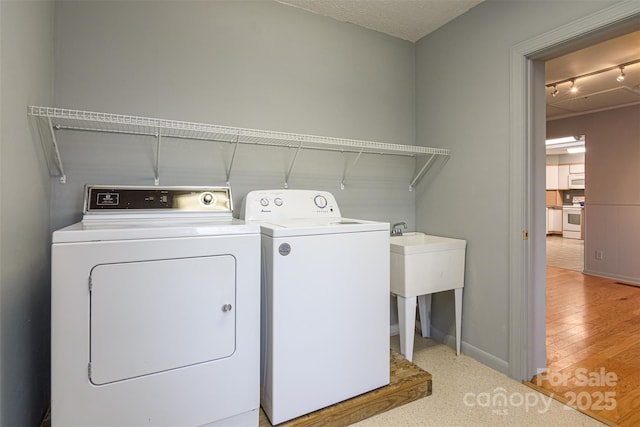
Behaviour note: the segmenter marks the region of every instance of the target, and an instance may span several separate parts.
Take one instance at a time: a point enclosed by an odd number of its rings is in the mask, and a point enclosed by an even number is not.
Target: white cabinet
[[[585,165],[576,163],[577,164],[570,164],[569,171],[569,173],[585,173]]]
[[[569,189],[569,181],[570,165],[568,164],[560,164],[562,165],[558,165],[558,185],[557,189],[564,190]]]
[[[546,165],[546,190],[558,190],[558,165]]]
[[[574,163],[572,164],[546,165],[546,190],[565,190],[570,189],[569,184],[569,174],[580,173],[585,173],[585,167],[584,163]]]
[[[557,233],[562,234],[562,209],[552,208],[549,211],[548,221],[549,223],[548,229],[548,233]]]
[[[546,208],[546,234],[562,234],[562,208]]]
[[[545,214],[546,222],[546,233],[547,235],[550,234],[549,231],[549,213],[550,209],[548,208],[546,208],[546,216]]]

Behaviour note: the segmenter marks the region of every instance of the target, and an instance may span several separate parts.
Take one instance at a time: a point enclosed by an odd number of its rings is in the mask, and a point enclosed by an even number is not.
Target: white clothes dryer
[[[259,356],[260,240],[259,227],[233,219],[231,193],[228,187],[118,187],[90,186],[86,188],[83,221],[53,232],[52,246],[51,417],[53,426],[225,425],[258,425],[259,403]]]
[[[272,424],[278,424],[388,384],[390,375],[389,324],[390,285],[389,280],[389,223],[342,218],[337,202],[331,193],[320,191],[294,190],[251,191],[245,198],[241,215],[247,223],[260,223],[262,242],[261,405]]]

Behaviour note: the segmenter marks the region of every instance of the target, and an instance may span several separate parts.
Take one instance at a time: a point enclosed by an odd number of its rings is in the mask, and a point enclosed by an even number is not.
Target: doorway
[[[632,2],[621,2],[599,12],[514,46],[511,51],[510,134],[511,138],[510,207],[510,315],[509,375],[527,381],[546,366],[546,301],[546,262],[544,224],[545,183],[542,173],[545,157],[543,140],[545,140],[544,61],[630,31],[640,15],[640,9]]]
[[[607,213],[596,218],[591,227],[593,247],[600,247],[602,240],[600,230],[609,228],[615,204],[625,200],[611,196],[607,183],[601,179],[596,181],[594,191],[589,192],[589,182],[584,175],[569,175],[569,180],[556,186],[561,196],[563,218],[562,235],[546,238],[547,257],[546,300],[546,335],[547,369],[531,381],[545,393],[552,393],[560,399],[567,399],[568,404],[604,422],[625,425],[637,425],[640,415],[632,402],[635,397],[631,390],[640,389],[640,375],[636,375],[637,368],[632,361],[640,357],[640,346],[629,345],[625,339],[637,334],[635,310],[627,302],[640,299],[640,291],[616,284],[615,280],[584,274],[597,269],[598,259],[591,250],[584,259],[584,243],[582,229],[585,209],[578,202],[595,202],[595,208]],[[547,138],[557,138],[559,133],[573,131],[583,139],[589,155],[576,159],[559,149],[552,156],[561,161],[550,162],[550,145],[546,143],[547,169],[553,169],[554,163],[565,169],[575,166],[598,172],[591,177],[613,172],[605,152],[598,148],[623,138],[615,130],[633,127],[632,120],[621,120],[615,127],[610,117],[623,115],[628,102],[624,93],[629,81],[631,86],[638,84],[635,63],[627,79],[615,77],[623,75],[623,64],[597,73],[602,62],[637,61],[639,54],[640,33],[636,28],[627,34],[619,35],[545,62]],[[583,70],[597,81],[585,79],[579,95],[570,96],[568,83],[562,87],[566,99],[558,101],[555,95],[559,72],[567,73],[570,68],[577,75]],[[610,380],[583,386],[581,379],[586,375],[608,376]],[[601,405],[597,400],[600,395],[609,401]],[[568,80],[573,84],[573,77],[568,75]],[[547,181],[547,196],[551,193]],[[589,145],[589,134],[594,136]]]

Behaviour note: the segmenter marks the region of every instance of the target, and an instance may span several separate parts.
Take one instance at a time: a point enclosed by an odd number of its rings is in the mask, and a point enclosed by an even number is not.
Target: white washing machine
[[[334,196],[324,191],[290,190],[251,191],[245,198],[241,214],[247,223],[260,223],[262,236],[262,313],[261,398],[262,408],[273,424],[278,424],[388,384],[390,372],[389,327],[389,302],[390,294],[389,271],[389,223],[342,218]]]
[[[117,187],[91,186],[86,189],[83,221],[54,232],[52,248],[51,414],[53,426],[107,425],[114,426],[168,425],[175,426],[222,425],[257,426],[259,410],[260,235],[258,226],[233,219],[231,193],[228,187],[202,188]]]

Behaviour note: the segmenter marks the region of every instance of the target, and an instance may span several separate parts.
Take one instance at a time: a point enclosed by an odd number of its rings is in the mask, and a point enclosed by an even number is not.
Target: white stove
[[[565,238],[584,240],[584,208],[585,196],[573,196],[572,201],[572,205],[563,205],[563,232],[562,236]]]

